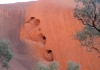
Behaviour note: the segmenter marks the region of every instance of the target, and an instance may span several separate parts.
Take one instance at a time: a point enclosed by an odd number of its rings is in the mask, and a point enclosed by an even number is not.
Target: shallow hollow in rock
[[[52,50],[46,50],[45,55],[45,60],[50,62],[54,60]]]
[[[41,43],[42,42],[44,44],[46,44],[46,38],[41,32],[38,36],[38,37]]]

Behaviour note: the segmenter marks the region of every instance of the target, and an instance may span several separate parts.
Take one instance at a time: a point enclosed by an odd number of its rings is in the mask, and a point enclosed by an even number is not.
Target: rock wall
[[[24,3],[24,4],[22,3],[18,4],[20,3],[11,4],[5,5],[7,4],[3,5],[0,5],[0,40],[6,40],[10,41],[10,43],[11,49],[14,55],[13,58],[10,63],[10,68],[7,70],[31,70],[36,62],[37,62],[38,59],[35,58],[35,55],[33,49],[30,49],[27,47],[29,46],[31,48],[31,43],[30,46],[28,44],[28,41],[27,43],[24,41],[20,40],[20,33],[21,27],[25,21],[25,12],[24,8],[27,6],[31,5],[32,3],[31,1],[30,4]],[[20,6],[21,4],[21,8]],[[5,68],[4,70],[6,70]]]
[[[32,41],[34,45],[38,45],[35,49],[39,55],[40,61],[43,61],[45,63],[52,62],[50,61],[55,61],[59,62],[59,70],[66,70],[67,65],[68,61],[70,61],[77,62],[81,64],[81,70],[100,70],[100,58],[98,58],[99,54],[95,51],[91,52],[86,52],[87,48],[83,47],[80,47],[80,46],[79,42],[74,39],[74,34],[79,30],[83,27],[82,26],[78,20],[73,17],[73,12],[75,3],[71,0],[72,1],[62,0],[64,1],[60,0],[59,2],[56,0],[41,0],[26,8],[26,17],[25,15],[26,21],[30,20],[31,17],[34,17],[40,20],[40,23],[38,27],[28,31],[30,33],[26,33],[26,30],[30,29],[30,25],[28,24],[29,23],[22,25],[27,28],[23,29],[25,28],[22,27],[22,29],[20,33],[21,39],[26,40],[30,40]],[[44,39],[45,39],[45,43],[42,43],[41,36],[43,40]],[[27,34],[29,38],[30,37],[32,37],[27,39]],[[34,20],[31,22],[33,22]],[[34,49],[34,46],[33,47]]]

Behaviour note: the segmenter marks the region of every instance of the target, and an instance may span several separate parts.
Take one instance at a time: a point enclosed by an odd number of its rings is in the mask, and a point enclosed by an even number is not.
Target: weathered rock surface
[[[11,48],[14,53],[14,57],[10,64],[11,66],[9,70],[31,70],[38,59],[43,62],[47,64],[52,61],[56,61],[59,62],[59,70],[66,70],[67,65],[68,61],[70,61],[77,62],[81,64],[81,70],[100,70],[100,58],[98,58],[99,54],[95,51],[89,52],[85,51],[88,50],[84,47],[80,47],[80,46],[79,42],[74,39],[74,34],[79,30],[83,27],[82,26],[78,20],[73,17],[73,12],[75,4],[73,0],[68,1],[66,0],[40,0],[36,2],[35,1],[32,5],[32,2],[27,4],[23,4],[24,8],[14,4],[9,6],[8,5],[4,5],[0,6],[0,39],[7,39],[11,41]],[[13,8],[13,6],[15,5],[16,7],[16,9]],[[22,6],[22,4],[20,5]]]
[[[48,62],[55,60],[53,61],[58,61],[60,65],[59,68],[61,70],[66,70],[67,65],[68,61],[79,62],[81,65],[81,70],[99,70],[100,68],[100,58],[98,58],[99,54],[95,51],[91,52],[87,52],[85,47],[80,47],[80,46],[79,42],[74,39],[74,35],[78,30],[82,28],[82,26],[78,20],[73,17],[73,12],[75,4],[72,0],[69,1],[65,0],[48,0],[40,0],[39,2],[35,3],[27,8],[26,11],[27,12],[25,18],[26,16],[26,21],[32,17],[35,17],[39,19],[40,21],[39,29],[40,27],[41,31],[41,33],[38,29],[33,29],[32,32],[30,32],[31,37],[33,37],[33,39],[29,39],[37,43],[41,42],[35,40],[38,39],[38,34],[40,33],[44,35],[46,39],[46,43],[39,47],[37,48],[41,48],[36,50],[40,53],[38,53],[42,59],[43,62],[47,61]],[[48,50],[51,51],[48,55]],[[23,37],[23,34],[20,36]]]
[[[28,44],[28,40],[26,44],[25,41],[21,41],[20,38],[20,34],[21,24],[22,26],[25,21],[25,12],[24,8],[28,7],[29,5],[33,4],[33,2],[29,2],[27,3],[20,3],[10,4],[0,5],[0,40],[8,40],[10,41],[10,45],[13,53],[14,53],[14,56],[10,63],[11,68],[10,66],[9,70],[31,70],[33,67],[34,63],[38,62],[37,61],[37,59],[35,59],[35,57],[33,49],[29,49],[32,48],[34,46],[32,44],[32,47],[31,47],[31,43],[29,47],[27,46]]]

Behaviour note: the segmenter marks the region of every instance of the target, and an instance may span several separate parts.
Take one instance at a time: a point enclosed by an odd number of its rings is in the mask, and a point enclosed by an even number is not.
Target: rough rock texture
[[[14,55],[13,59],[11,60],[10,64],[11,68],[10,66],[9,70],[31,70],[33,67],[35,62],[36,64],[37,60],[36,58],[35,60],[35,57],[33,49],[29,49],[32,48],[30,43],[30,46],[29,47],[28,42],[26,44],[25,41],[21,41],[20,38],[20,34],[21,24],[22,26],[25,21],[25,12],[24,8],[29,6],[30,5],[34,3],[32,2],[30,2],[26,3],[20,3],[11,4],[5,5],[7,4],[3,5],[0,5],[0,40],[8,40],[10,41],[10,45],[13,53]]]
[[[75,4],[73,0],[50,0],[40,0],[36,2],[35,1],[32,5],[32,2],[24,3],[18,4],[20,3],[9,5],[0,5],[0,39],[5,39],[10,40],[11,48],[14,53],[14,57],[12,61],[11,59],[10,66],[9,70],[31,70],[36,62],[38,61],[38,59],[46,64],[47,64],[52,61],[56,61],[59,62],[59,70],[66,70],[67,65],[68,61],[70,61],[77,62],[81,64],[81,70],[100,70],[100,58],[98,58],[99,54],[95,51],[89,52],[85,51],[88,50],[88,49],[84,47],[80,47],[80,45],[78,41],[74,40],[74,35],[78,30],[82,28],[82,26],[78,20],[73,17],[73,12]]]
[[[31,17],[34,17],[39,19],[40,21],[40,25],[36,28],[34,28],[28,31],[29,33],[29,34],[25,32],[25,29],[21,30],[21,38],[25,40],[29,40],[33,41],[34,44],[39,44],[41,45],[35,48],[41,59],[40,60],[44,62],[44,63],[49,62],[54,60],[55,61],[59,62],[60,66],[59,65],[59,70],[66,70],[67,65],[68,61],[70,61],[77,62],[81,64],[81,70],[100,70],[100,58],[98,58],[99,55],[96,51],[90,52],[85,51],[89,49],[81,47],[78,41],[74,40],[74,35],[78,30],[82,28],[82,26],[78,20],[73,17],[73,12],[75,4],[72,0],[69,1],[65,0],[40,0],[39,2],[35,3],[27,8],[26,11],[26,21],[30,20]],[[37,40],[39,39],[39,34],[43,34],[41,35],[45,36],[46,40],[45,44],[42,43],[41,40]],[[27,39],[27,35],[32,37]],[[29,27],[29,25],[26,25],[26,27]],[[50,50],[50,54],[49,52]]]

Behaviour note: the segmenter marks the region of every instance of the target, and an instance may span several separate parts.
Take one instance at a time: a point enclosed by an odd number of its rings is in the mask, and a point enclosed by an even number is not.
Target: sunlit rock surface
[[[20,3],[10,4],[0,5],[0,40],[6,40],[10,41],[10,43],[11,49],[14,55],[14,56],[10,63],[10,68],[7,70],[31,70],[36,62],[37,62],[38,59],[36,58],[35,57],[33,49],[29,49],[34,47],[33,46],[33,44],[31,47],[31,43],[29,47],[28,42],[27,40],[27,44],[25,41],[20,40],[20,36],[21,24],[22,26],[25,21],[25,8],[34,3],[35,2],[29,2],[27,3]]]
[[[12,8],[12,9],[5,8],[1,6],[0,9],[0,30],[1,28],[0,35],[0,39],[7,39],[11,41],[11,48],[15,54],[13,59],[10,64],[11,64],[11,66],[9,70],[31,70],[36,62],[39,61],[41,61],[46,64],[50,64],[48,63],[52,61],[57,61],[59,64],[59,70],[66,70],[66,68],[69,60],[70,61],[76,62],[80,63],[81,67],[81,70],[100,70],[100,58],[98,58],[99,54],[95,51],[89,52],[87,51],[88,49],[84,47],[80,47],[80,43],[74,39],[74,34],[83,27],[78,20],[73,17],[73,13],[75,5],[74,1],[73,0],[67,1],[69,0],[39,0],[39,1],[32,3],[34,4],[30,3],[26,8],[26,6],[24,3],[23,6],[25,5],[25,7],[21,8],[20,10],[18,9],[16,10]],[[7,14],[11,13],[10,14],[10,15]]]
[[[40,0],[40,1],[30,6],[26,9],[26,20],[30,19],[31,17],[35,17],[39,19],[40,21],[40,23],[39,28],[41,29],[41,33],[46,37],[46,42],[43,46],[44,49],[42,53],[40,52],[40,57],[49,62],[48,59],[50,59],[50,58],[55,61],[58,61],[60,65],[59,68],[61,70],[66,70],[67,65],[68,61],[70,61],[77,62],[81,64],[81,70],[98,70],[100,69],[99,64],[100,66],[100,58],[98,58],[99,54],[95,51],[91,52],[87,52],[85,47],[80,47],[80,46],[79,42],[74,39],[74,34],[79,30],[83,27],[82,26],[78,20],[73,17],[73,12],[75,4],[74,1],[70,0],[71,1],[63,0],[45,0]],[[38,34],[39,34],[38,27],[36,31],[35,29],[31,34],[33,37],[39,39],[35,36]],[[53,53],[49,55],[45,53],[47,53],[47,50],[51,50],[52,52]],[[36,43],[40,43],[35,40],[32,41],[35,41]],[[37,51],[39,52],[41,50]]]

